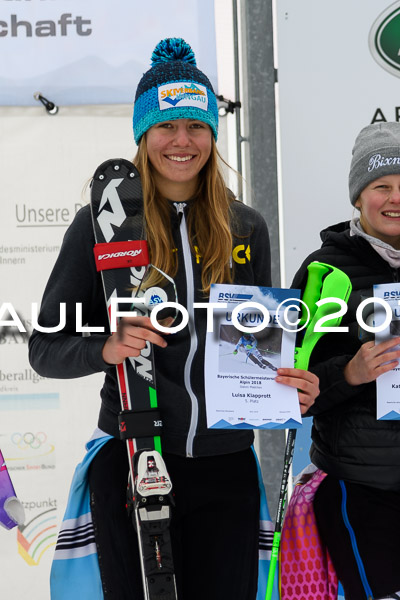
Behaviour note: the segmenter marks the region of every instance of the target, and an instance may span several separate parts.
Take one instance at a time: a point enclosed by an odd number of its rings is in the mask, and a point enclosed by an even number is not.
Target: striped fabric
[[[79,558],[96,553],[96,548],[94,534],[94,528],[92,520],[91,513],[89,512],[78,517],[64,520],[60,529],[56,546],[54,559],[57,560]]]
[[[51,600],[76,600],[80,598],[87,598],[91,600],[104,600],[103,594],[90,507],[90,495],[87,475],[90,464],[94,457],[101,448],[111,437],[98,430],[86,446],[87,452],[83,460],[76,468],[71,486],[66,510],[59,534],[51,570],[50,580]]]

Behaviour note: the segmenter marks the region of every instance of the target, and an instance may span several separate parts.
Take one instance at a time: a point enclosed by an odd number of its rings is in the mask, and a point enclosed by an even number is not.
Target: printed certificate
[[[295,332],[289,330],[298,316],[298,311],[289,309],[288,305],[297,306],[300,295],[299,290],[220,284],[211,286],[210,303],[214,303],[213,314],[213,331],[207,332],[205,370],[207,421],[209,428],[224,429],[267,429],[296,428],[302,425],[297,390],[275,382],[277,367],[294,367]],[[237,324],[251,331],[245,332],[237,329]],[[268,312],[260,310],[257,305],[266,308]]]
[[[400,336],[400,283],[393,283],[389,284],[374,285],[374,297],[384,300],[388,307],[387,311],[379,305],[375,305],[374,326],[379,328],[386,320],[386,327],[381,331],[375,333],[375,343],[377,344],[391,338]],[[377,420],[395,420],[400,419],[400,365],[392,370],[378,377],[376,382],[377,390]],[[400,349],[397,345],[395,349]]]

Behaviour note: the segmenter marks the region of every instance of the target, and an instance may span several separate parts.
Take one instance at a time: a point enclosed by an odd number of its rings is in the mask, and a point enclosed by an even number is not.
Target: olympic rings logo
[[[34,450],[39,449],[47,440],[47,435],[43,432],[39,432],[35,434],[31,432],[27,432],[23,434],[16,432],[12,434],[11,439],[12,443],[18,447],[19,449],[23,450],[29,447]]]

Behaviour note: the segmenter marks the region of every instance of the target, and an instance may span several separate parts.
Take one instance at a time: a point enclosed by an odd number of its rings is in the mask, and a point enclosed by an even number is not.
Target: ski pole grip
[[[157,436],[161,436],[163,424],[160,411],[156,408],[144,411],[130,410],[124,410],[119,413],[119,426],[120,438],[123,440],[135,438],[144,438]]]

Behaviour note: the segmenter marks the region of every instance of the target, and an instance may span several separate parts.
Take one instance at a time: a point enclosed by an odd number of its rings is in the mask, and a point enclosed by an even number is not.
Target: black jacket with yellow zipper
[[[29,341],[30,364],[42,376],[53,378],[76,378],[104,371],[105,378],[101,393],[101,405],[98,426],[107,433],[119,438],[117,416],[120,410],[120,401],[115,368],[102,360],[102,347],[110,334],[100,274],[96,270],[93,254],[94,239],[89,205],[85,206],[78,213],[65,235],[59,255],[44,292],[39,319],[41,326],[50,327],[59,324],[59,304],[66,302],[67,317],[65,329],[56,333],[41,333],[35,330]],[[163,420],[162,446],[165,452],[186,456],[208,456],[236,452],[249,447],[253,441],[253,431],[208,430],[206,423],[204,380],[204,362],[206,327],[206,309],[195,309],[191,326],[169,336],[167,348],[154,347],[158,404]],[[271,286],[269,237],[265,221],[256,211],[235,200],[231,205],[233,238],[232,260],[234,283],[244,285]],[[182,228],[186,221],[171,202],[171,224],[178,257],[178,270],[175,280],[179,303],[188,308],[188,297],[197,302],[204,302],[208,300],[201,291],[201,256],[186,250]],[[96,333],[86,337],[76,332],[75,303],[82,303],[82,323],[90,327],[104,327],[104,333]],[[184,208],[185,215],[190,209],[190,200]]]

